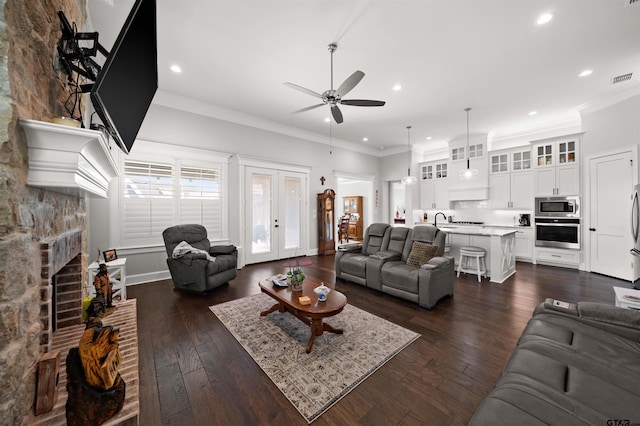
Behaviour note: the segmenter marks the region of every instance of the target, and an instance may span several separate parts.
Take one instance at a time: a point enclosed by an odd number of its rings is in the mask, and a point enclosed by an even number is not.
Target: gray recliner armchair
[[[184,224],[167,228],[162,233],[168,258],[167,263],[174,284],[174,288],[192,292],[203,293],[227,283],[236,277],[237,267],[237,248],[233,245],[211,246],[207,234],[206,228],[197,224]],[[184,241],[200,252],[191,252],[183,253],[179,258],[173,258],[174,248]],[[207,254],[216,259],[209,260]]]

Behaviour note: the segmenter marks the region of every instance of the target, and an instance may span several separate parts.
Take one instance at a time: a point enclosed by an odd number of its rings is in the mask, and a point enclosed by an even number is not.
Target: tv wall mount
[[[58,16],[61,22],[62,28],[62,34],[58,42],[57,49],[57,57],[60,68],[67,76],[70,83],[73,83],[73,72],[93,82],[96,80],[101,67],[92,57],[96,56],[98,52],[107,57],[110,53],[98,42],[98,32],[77,32],[74,26],[71,25],[62,11],[58,11]],[[79,93],[85,93],[90,92],[93,84],[83,84],[79,86]]]

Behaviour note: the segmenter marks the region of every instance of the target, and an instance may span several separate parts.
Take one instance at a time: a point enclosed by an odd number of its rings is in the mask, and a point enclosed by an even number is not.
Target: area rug
[[[264,317],[258,315],[276,302],[264,293],[252,296],[212,306],[210,310],[216,315],[279,389],[309,423],[313,421],[403,349],[420,336],[416,333],[348,304],[341,313],[323,320],[334,327],[344,329],[344,334],[325,333],[316,338],[310,355],[305,352],[310,335],[309,327],[289,313],[274,312]]]

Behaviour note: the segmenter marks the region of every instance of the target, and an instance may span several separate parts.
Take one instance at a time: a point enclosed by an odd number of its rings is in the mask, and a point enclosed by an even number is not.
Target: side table
[[[637,290],[619,287],[613,287],[615,294],[615,306],[618,307],[629,308],[633,309],[640,310],[640,290]]]
[[[116,300],[119,296],[121,300],[126,300],[126,258],[120,258],[110,262],[104,262],[108,270],[110,281],[112,283],[113,297]],[[88,266],[89,275],[88,292],[90,297],[94,297],[96,293],[95,288],[93,284],[99,268],[99,263],[95,261]]]

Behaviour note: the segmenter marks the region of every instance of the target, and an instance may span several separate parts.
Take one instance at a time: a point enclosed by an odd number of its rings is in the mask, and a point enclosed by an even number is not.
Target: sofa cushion
[[[410,266],[419,268],[422,265],[426,263],[435,256],[439,248],[430,244],[417,241],[414,241],[412,247],[412,248],[406,261],[406,264]]]
[[[411,229],[404,227],[392,227],[389,233],[389,239],[388,244],[386,250],[389,251],[396,252],[400,254],[402,253],[404,248],[407,243],[407,239]]]
[[[367,260],[369,256],[360,254],[353,254],[348,256],[343,257],[341,264],[342,272],[350,275],[364,278],[366,275],[366,268]]]
[[[369,255],[375,254],[383,248],[384,242],[384,238],[389,225],[382,223],[375,223],[370,225],[366,233],[365,240],[363,246],[363,250],[364,254]]]
[[[419,272],[419,268],[408,267],[404,261],[392,261],[385,263],[381,271],[381,280],[383,285],[391,287],[411,293],[418,293]]]

